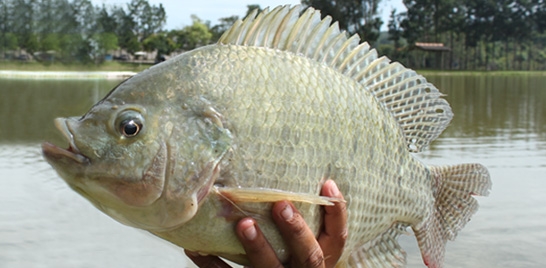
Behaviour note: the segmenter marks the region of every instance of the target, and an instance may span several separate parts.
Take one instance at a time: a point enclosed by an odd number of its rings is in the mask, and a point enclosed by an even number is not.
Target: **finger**
[[[347,211],[345,202],[335,202],[334,206],[325,206],[324,209],[325,212],[324,217],[324,230],[319,234],[318,241],[323,251],[326,267],[334,267],[337,262],[342,255],[344,246],[348,235],[347,224]],[[322,196],[334,197],[343,199],[343,196],[338,189],[334,181],[329,180],[324,183],[321,193]]]
[[[236,229],[236,233],[244,248],[247,254],[247,256],[252,266],[257,267],[282,267],[282,266],[275,252],[267,241],[265,237],[258,227],[254,219],[250,218],[244,218],[238,222]]]
[[[324,267],[324,260],[323,253],[313,233],[309,228],[303,218],[291,203],[284,201],[279,201],[273,207],[273,218],[279,228],[280,232],[292,253],[292,262],[296,263],[292,266],[299,267],[307,267],[311,268],[320,267]]]
[[[232,268],[229,265],[216,256],[209,255],[207,256],[203,256],[198,254],[198,253],[186,250],[185,249],[185,253],[198,267],[203,268]]]

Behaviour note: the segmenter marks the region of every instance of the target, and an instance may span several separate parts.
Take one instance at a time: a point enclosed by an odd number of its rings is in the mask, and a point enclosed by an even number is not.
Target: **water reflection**
[[[503,135],[518,135],[532,133],[545,137],[546,133],[546,76],[534,75],[427,75],[428,80],[434,83],[446,96],[453,109],[455,116],[452,123],[442,136],[462,137],[460,136],[477,137]]]
[[[546,165],[543,159],[546,155],[546,76],[538,75],[514,75],[510,76],[494,75],[428,75],[428,80],[432,81],[445,95],[451,105],[454,113],[454,119],[450,125],[437,141],[432,144],[429,149],[424,151],[420,156],[426,159],[433,158],[441,163],[446,163],[457,156],[461,159],[476,159],[490,167],[521,167],[525,166],[542,167]]]
[[[20,79],[0,79],[0,121],[2,125],[0,129],[0,143],[40,142],[44,140],[59,139],[58,131],[54,128],[53,119],[57,117],[78,116],[84,113],[116,85],[121,81],[113,80],[66,80],[58,79],[42,80],[32,79],[28,80]]]
[[[546,239],[546,194],[546,182],[543,178],[546,171],[546,107],[546,76],[535,75],[503,76],[498,75],[452,76],[438,76],[426,76],[446,94],[456,116],[449,127],[429,149],[418,155],[425,163],[442,164],[450,164],[466,162],[480,162],[489,168],[493,182],[493,188],[488,198],[479,198],[480,210],[459,234],[455,242],[448,243],[446,257],[446,267],[543,267],[543,244]],[[403,237],[401,243],[408,252],[408,267],[423,267],[413,238]]]
[[[470,137],[527,135],[533,133],[541,138],[546,137],[546,76],[532,75],[505,76],[497,75],[427,75],[427,79],[435,84],[446,96],[453,109],[455,116],[452,123],[441,137]],[[3,125],[0,129],[0,142],[28,142],[39,141],[58,136],[51,121],[56,117],[80,116],[111,90],[120,81],[106,80],[42,80],[0,79],[0,119]]]

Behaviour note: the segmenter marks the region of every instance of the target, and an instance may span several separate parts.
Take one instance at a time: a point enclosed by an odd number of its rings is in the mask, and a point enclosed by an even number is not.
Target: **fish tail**
[[[430,216],[414,229],[424,262],[429,268],[441,267],[443,262],[446,242],[455,238],[459,230],[463,228],[470,218],[478,209],[478,205],[477,201],[473,196],[484,196],[488,195],[492,184],[487,169],[483,166],[479,164],[459,164],[461,165],[450,166],[430,167],[431,174],[434,185],[434,207]]]

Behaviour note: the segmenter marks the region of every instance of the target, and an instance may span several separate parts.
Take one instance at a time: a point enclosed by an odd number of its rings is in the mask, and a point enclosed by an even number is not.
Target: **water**
[[[121,225],[103,214],[70,189],[41,158],[39,144],[45,140],[61,144],[67,143],[58,134],[52,123],[53,118],[61,116],[81,115],[120,81],[108,80],[46,80],[0,79],[0,267],[193,267],[184,256],[181,250],[142,231]],[[490,197],[478,198],[482,207],[454,241],[447,244],[446,267],[542,267],[545,254],[546,238],[546,170],[546,76],[534,75],[501,76],[497,75],[438,75],[427,77],[445,92],[455,114],[453,122],[440,138],[418,157],[429,164],[451,164],[465,162],[479,162],[489,167],[493,181],[493,188]],[[424,267],[414,237],[401,237],[401,244],[408,254],[408,267]]]
[[[489,168],[493,182],[493,188],[489,197],[479,198],[481,208],[458,236],[455,242],[448,243],[446,267],[543,267],[546,242],[546,181],[544,176],[546,169],[546,76],[536,75],[500,76],[491,75],[472,76],[454,75],[450,76],[428,76],[429,80],[441,88],[452,106],[455,116],[450,126],[430,148],[418,156],[425,162],[433,164],[445,164],[465,162],[480,162]],[[423,267],[414,238],[404,237],[402,246],[408,250],[408,267]]]

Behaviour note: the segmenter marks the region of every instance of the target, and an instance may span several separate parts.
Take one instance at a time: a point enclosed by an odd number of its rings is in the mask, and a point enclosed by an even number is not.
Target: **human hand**
[[[288,265],[292,267],[334,267],[341,256],[347,236],[347,219],[346,202],[336,202],[334,206],[325,206],[324,226],[317,239],[294,206],[289,201],[281,201],[274,204],[272,211],[273,219],[286,243],[291,256]],[[256,267],[283,267],[273,250],[261,232],[255,220],[251,218],[244,218],[236,225],[236,233],[242,244],[252,265]],[[185,251],[189,258],[200,267],[231,267],[216,256],[201,256],[193,252]],[[320,195],[344,199],[336,185],[332,180],[327,180],[323,186]]]

